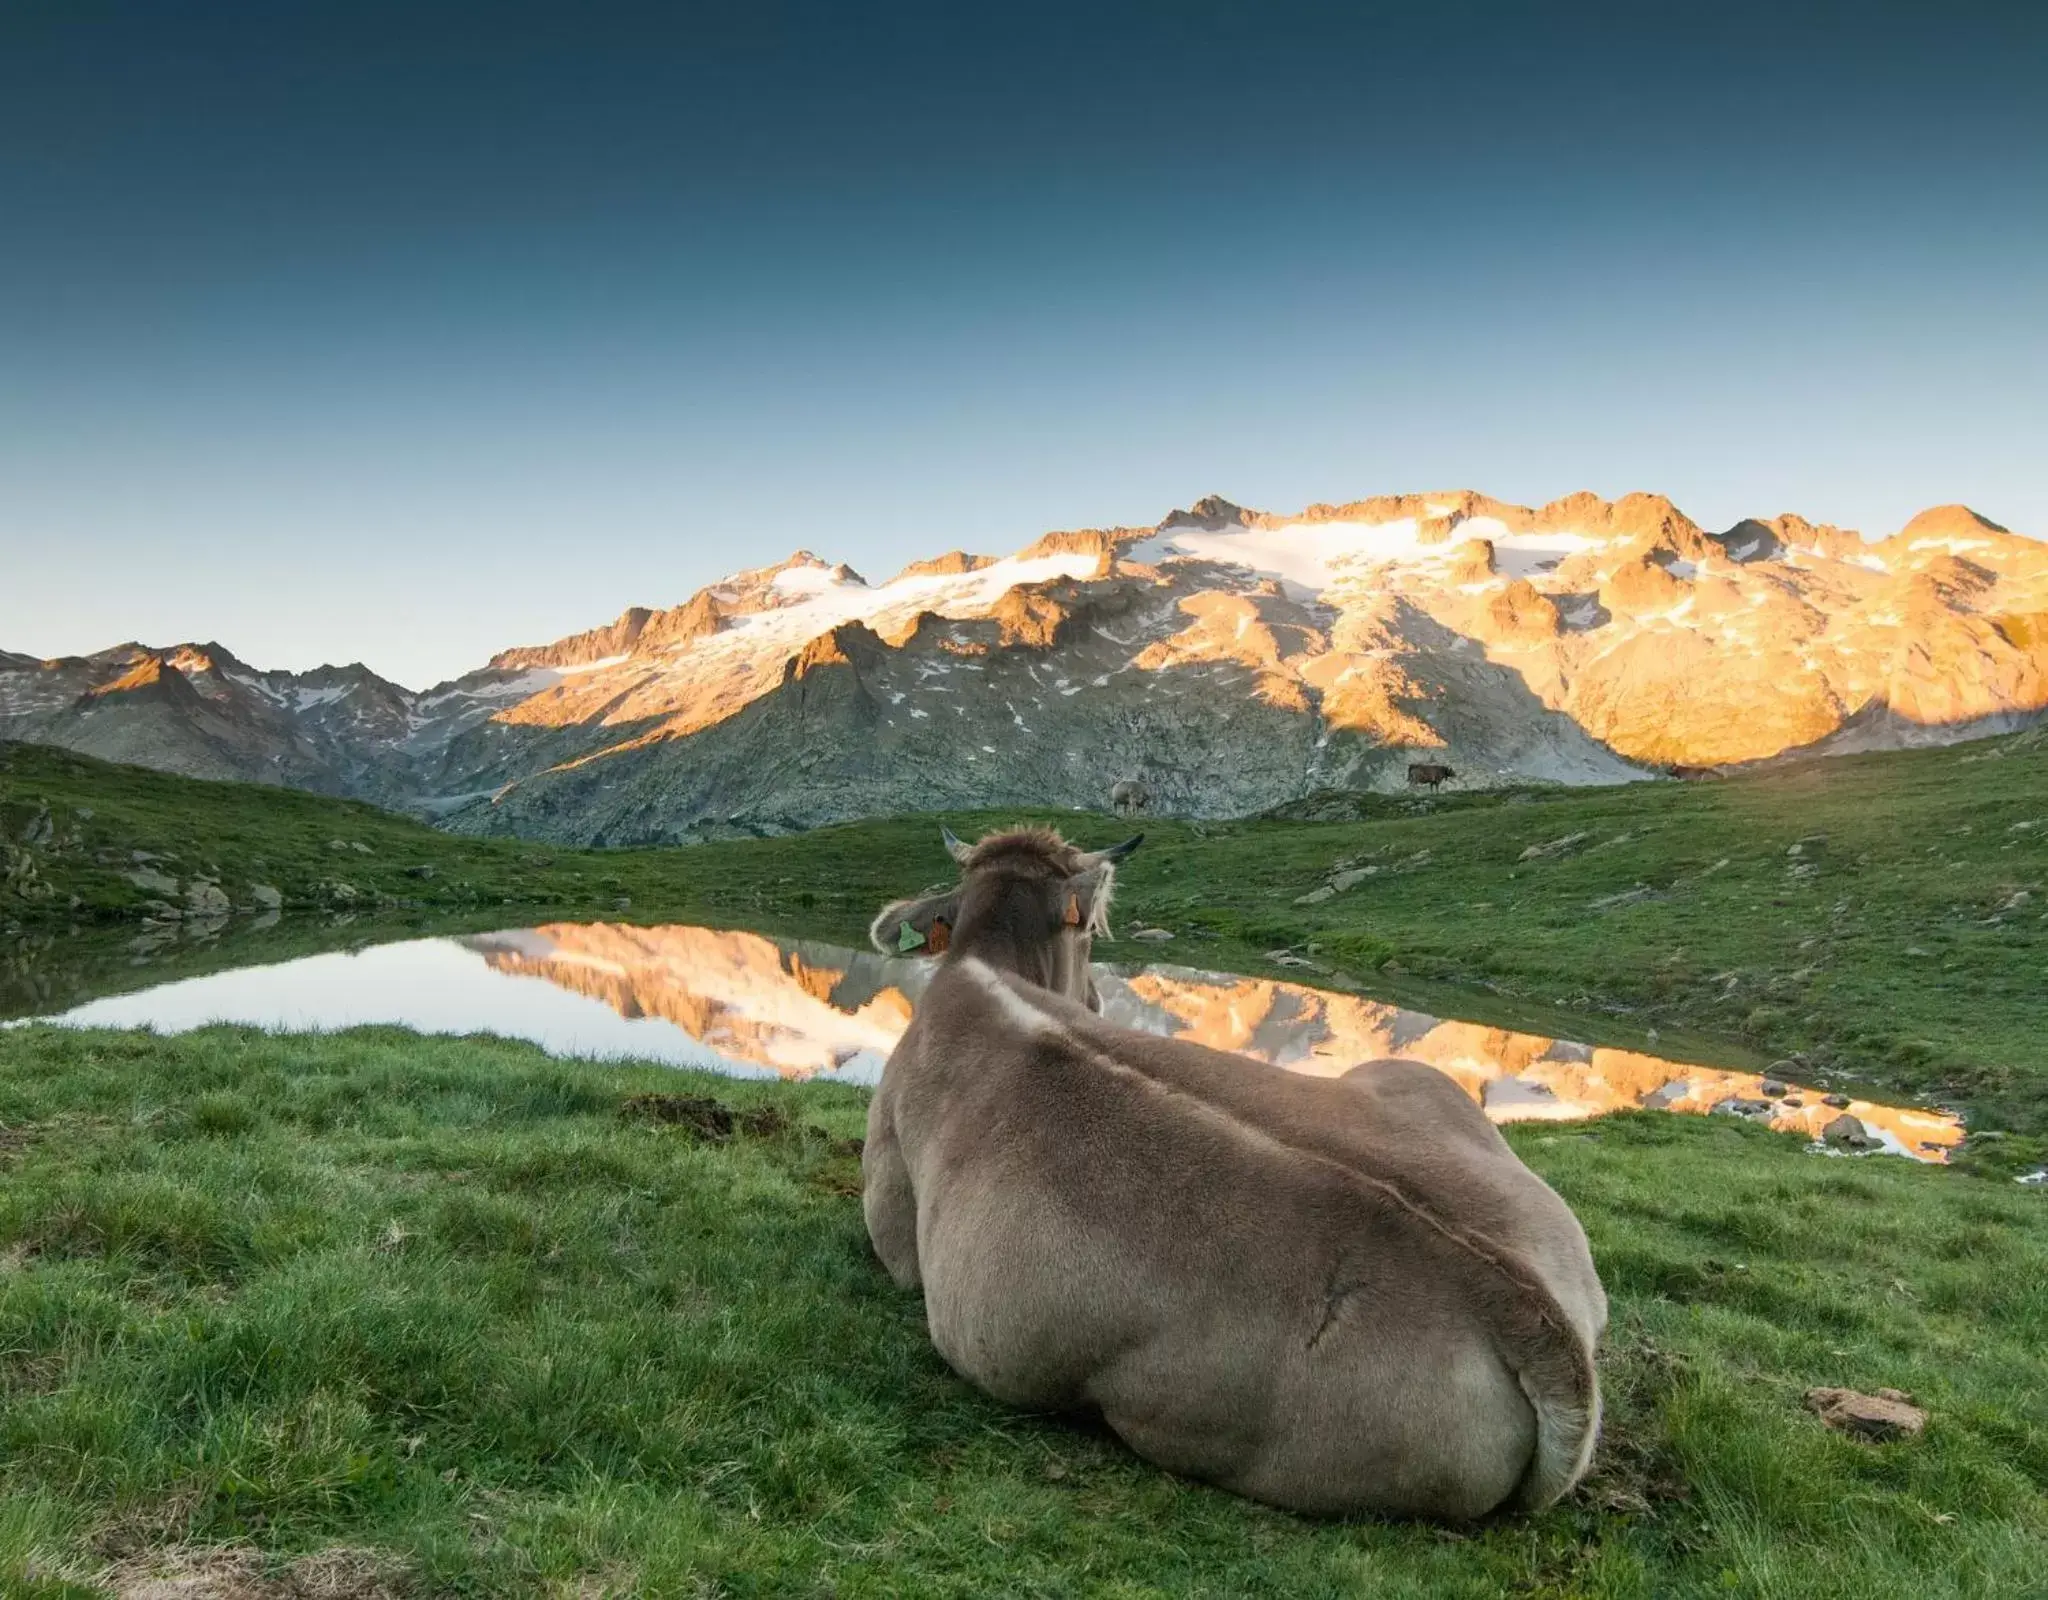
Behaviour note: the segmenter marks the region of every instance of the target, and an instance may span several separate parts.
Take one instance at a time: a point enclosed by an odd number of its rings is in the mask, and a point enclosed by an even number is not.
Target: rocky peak
[[[540,667],[560,668],[631,654],[637,646],[648,621],[657,614],[645,606],[630,607],[611,624],[565,638],[550,645],[513,648],[492,657],[488,664],[491,669],[514,670]]]
[[[838,666],[860,667],[881,659],[890,647],[864,623],[855,621],[840,625],[810,640],[787,662],[784,673],[784,683],[800,680],[825,667]]]
[[[182,701],[198,702],[199,696],[187,677],[161,654],[144,650],[120,675],[86,689],[80,704],[111,701],[116,697],[156,698],[175,702]]]
[[[908,563],[890,582],[921,576],[958,576],[983,569],[994,564],[997,558],[985,555],[975,555],[956,548],[938,557]]]
[[[1943,539],[1980,539],[1988,536],[2010,534],[2009,530],[1963,504],[1955,503],[1928,508],[1915,515],[1900,531],[1898,537],[1908,541],[1920,538]]]
[[[1249,525],[1253,517],[1245,509],[1213,493],[1197,500],[1190,508],[1173,510],[1158,526],[1159,532],[1179,527],[1193,527],[1208,531],[1217,531],[1226,527]]]

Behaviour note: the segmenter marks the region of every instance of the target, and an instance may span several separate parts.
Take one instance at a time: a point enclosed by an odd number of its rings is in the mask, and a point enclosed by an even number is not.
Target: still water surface
[[[180,1031],[219,1020],[279,1030],[331,1030],[378,1022],[443,1034],[487,1033],[530,1041],[559,1056],[647,1060],[747,1076],[778,1076],[873,1084],[932,971],[928,962],[729,930],[567,923],[478,935],[420,939],[221,972],[83,1004],[48,1020],[68,1024]],[[1274,980],[1156,965],[1096,970],[1106,1016],[1121,1024],[1229,1050],[1297,1072],[1335,1076],[1362,1061],[1397,1056],[1425,1062],[1457,1080],[1496,1120],[1579,1119],[1636,1106],[1695,1112],[1735,1110],[1780,1129],[1815,1135],[1840,1112],[1811,1089],[1764,1097],[1761,1076],[1447,1019],[1363,997]],[[1940,1161],[1962,1138],[1956,1118],[1856,1099],[1846,1108],[1893,1152]]]

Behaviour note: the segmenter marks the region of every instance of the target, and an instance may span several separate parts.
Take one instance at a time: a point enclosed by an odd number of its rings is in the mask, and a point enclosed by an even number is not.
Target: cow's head
[[[1101,851],[1083,852],[1050,830],[1031,828],[990,834],[971,846],[942,829],[945,846],[963,871],[959,884],[885,906],[870,928],[874,945],[887,954],[971,955],[1099,1010],[1099,1001],[1087,971],[1093,937],[1110,937],[1108,921],[1116,864],[1139,847],[1143,834]]]

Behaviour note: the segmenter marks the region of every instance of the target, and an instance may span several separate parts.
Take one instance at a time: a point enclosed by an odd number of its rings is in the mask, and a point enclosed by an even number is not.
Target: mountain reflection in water
[[[750,1074],[873,1083],[933,970],[928,962],[729,930],[563,923],[452,939],[428,939],[211,975],[81,1006],[59,1019],[80,1025],[188,1027],[216,1019],[279,1028],[332,1028],[383,1021],[435,1032],[486,1032],[531,1040],[556,1054],[641,1058]],[[1842,1110],[1799,1088],[1767,1099],[1762,1076],[1440,1018],[1374,1000],[1273,980],[1154,965],[1128,972],[1097,969],[1105,1016],[1122,1025],[1190,1040],[1307,1074],[1337,1075],[1364,1061],[1394,1056],[1425,1062],[1452,1077],[1498,1122],[1533,1119],[1573,1120],[1640,1106],[1701,1113],[1730,1102],[1773,1128],[1816,1136]],[[1938,1113],[1853,1100],[1847,1109],[1894,1152],[1940,1162],[1962,1139],[1958,1120]]]

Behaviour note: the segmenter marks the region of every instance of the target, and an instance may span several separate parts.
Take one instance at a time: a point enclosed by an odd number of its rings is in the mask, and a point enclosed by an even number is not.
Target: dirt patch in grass
[[[338,1545],[302,1558],[273,1573],[261,1551],[245,1546],[174,1546],[123,1558],[103,1574],[100,1580],[118,1600],[403,1600],[411,1591],[402,1568],[387,1552]]]
[[[764,1138],[782,1134],[791,1127],[791,1117],[777,1105],[737,1109],[711,1097],[677,1094],[647,1093],[630,1097],[621,1104],[622,1114],[629,1118],[678,1128],[694,1139],[720,1144],[738,1133]]]
[[[1665,1398],[1683,1380],[1683,1359],[1642,1337],[1607,1351],[1601,1364],[1605,1406],[1600,1443],[1590,1470],[1577,1489],[1574,1498],[1601,1511],[1627,1516],[1654,1517],[1662,1507],[1689,1500],[1691,1492],[1657,1415]]]
[[[0,1167],[6,1166],[19,1157],[40,1135],[40,1126],[31,1124],[11,1126],[0,1124]]]

